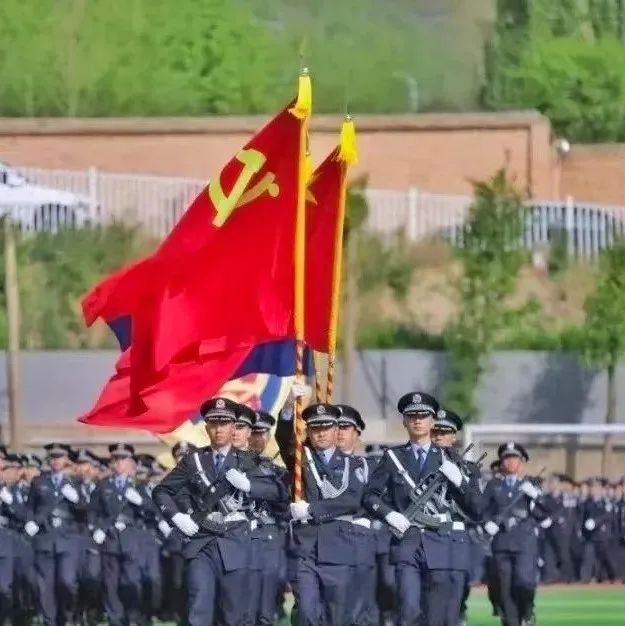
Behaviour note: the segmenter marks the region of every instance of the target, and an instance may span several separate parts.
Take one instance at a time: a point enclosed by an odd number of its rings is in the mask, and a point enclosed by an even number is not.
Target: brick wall
[[[470,181],[484,179],[506,164],[522,189],[535,196],[546,197],[552,194],[552,163],[549,120],[534,112],[492,114],[447,114],[364,116],[356,118],[359,136],[360,160],[356,173],[368,173],[371,187],[403,189],[416,185],[427,191],[446,193],[469,193],[471,188]],[[265,120],[253,117],[228,117],[224,118],[140,119],[40,119],[0,119],[0,159],[18,165],[66,169],[83,169],[93,165],[105,170],[203,178],[212,176]],[[314,157],[320,161],[336,142],[341,119],[333,116],[316,117],[313,125],[312,146]]]

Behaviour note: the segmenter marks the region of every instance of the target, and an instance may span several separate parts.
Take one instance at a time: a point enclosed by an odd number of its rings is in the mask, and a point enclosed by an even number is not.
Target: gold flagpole
[[[298,186],[295,243],[295,288],[294,311],[294,327],[296,339],[296,382],[303,382],[304,370],[305,289],[306,194],[306,189],[310,172],[308,152],[308,130],[310,117],[312,109],[312,89],[310,76],[308,71],[305,67],[299,77],[297,102],[291,112],[300,119],[300,137],[298,171]],[[295,402],[294,413],[294,437],[293,499],[297,501],[301,500],[303,491],[302,471],[304,432],[304,426],[302,417],[303,403],[302,398],[298,397]]]
[[[343,236],[346,206],[347,180],[347,167],[357,162],[357,154],[355,136],[355,127],[352,118],[347,114],[341,129],[339,153],[338,157],[341,162],[341,175],[338,213],[335,236],[335,251],[329,333],[328,368],[327,373],[326,400],[329,404],[333,401],[336,360],[337,331],[341,297],[342,260],[343,254]]]

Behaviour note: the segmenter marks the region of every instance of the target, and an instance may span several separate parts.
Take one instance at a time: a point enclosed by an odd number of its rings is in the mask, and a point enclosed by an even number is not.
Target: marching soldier
[[[485,505],[485,530],[491,536],[495,575],[497,579],[503,622],[507,626],[529,626],[535,624],[534,609],[534,598],[538,575],[538,523],[549,517],[549,508],[534,481],[524,475],[525,464],[530,458],[521,444],[509,442],[499,447],[498,452],[502,477],[492,479],[486,487],[484,495]]]
[[[204,403],[199,411],[205,420],[211,445],[184,456],[173,470],[153,491],[154,501],[164,516],[189,538],[184,548],[184,554],[187,559],[188,626],[204,626],[216,623],[225,626],[246,626],[250,624],[248,604],[241,602],[241,590],[248,589],[250,584],[249,569],[251,552],[250,521],[247,512],[250,498],[270,501],[279,499],[282,492],[275,479],[260,472],[253,454],[235,449],[232,444],[238,408],[237,403],[224,398],[215,398]]]
[[[456,513],[455,505],[474,518],[479,518],[481,505],[479,492],[445,451],[431,443],[431,431],[434,418],[439,408],[438,402],[431,395],[416,392],[404,395],[398,402],[398,411],[402,414],[409,439],[407,444],[387,449],[370,479],[364,498],[365,505],[372,514],[384,520],[393,529],[390,557],[396,568],[399,620],[400,626],[416,626],[424,622],[431,626],[444,626],[447,618],[447,602],[452,592],[450,572],[456,568],[455,563],[468,548],[466,544],[454,541],[454,534],[464,529],[464,523]],[[420,502],[419,494],[424,490],[431,496]],[[411,504],[418,507],[416,511],[409,511]]]
[[[13,623],[12,614],[15,565],[17,559],[16,550],[16,534],[12,527],[12,521],[20,514],[15,510],[20,507],[20,503],[16,499],[10,485],[5,482],[6,468],[10,458],[5,446],[0,446],[0,470],[3,480],[0,484],[0,626],[5,626]]]
[[[87,509],[82,522],[81,533],[83,544],[79,574],[79,611],[90,626],[97,623],[100,613],[101,591],[101,579],[102,573],[100,548],[93,540],[92,534],[95,529],[90,524],[89,514]],[[82,449],[78,451],[75,461],[76,476],[80,480],[79,489],[85,501],[89,505],[91,501],[91,496],[96,488],[100,470],[100,464],[97,458],[90,451]]]
[[[355,563],[351,576],[352,591],[350,595],[352,604],[351,611],[351,623],[359,626],[378,625],[380,621],[379,609],[376,601],[377,583],[376,557],[379,531],[372,529],[372,521],[364,509],[353,520],[354,549]],[[337,446],[345,454],[350,456],[356,464],[356,475],[364,486],[367,482],[375,464],[374,460],[356,454],[365,425],[363,418],[355,408],[347,405],[336,405],[339,410]]]
[[[251,539],[252,543],[253,569],[259,570],[250,594],[252,623],[256,626],[269,626],[274,623],[279,609],[278,602],[280,591],[286,582],[286,562],[285,553],[290,481],[287,471],[282,467],[277,466],[272,459],[263,455],[270,438],[271,430],[275,424],[275,418],[269,413],[257,411],[251,428],[250,447],[252,451],[259,455],[258,462],[262,472],[274,475],[280,483],[283,490],[282,498],[273,502],[256,500],[253,515]]]
[[[485,560],[484,545],[475,534],[477,530],[477,520],[468,515],[464,515],[467,529],[452,531],[452,536],[455,542],[463,545],[457,551],[457,557],[450,572],[452,591],[447,604],[447,614],[445,626],[457,626],[461,616],[464,623],[466,608],[466,603],[470,592],[472,578],[471,574],[473,565]],[[463,421],[456,413],[441,408],[437,413],[432,430],[432,440],[434,444],[447,451],[453,461],[459,465],[464,473],[468,478],[472,488],[475,492],[480,492],[480,485],[481,473],[478,464],[463,460],[454,448],[458,433],[463,427]],[[469,532],[469,525],[474,534],[472,538]],[[464,544],[468,546],[468,550],[464,550]],[[462,515],[464,511],[455,510]]]
[[[33,538],[38,594],[44,626],[60,626],[72,621],[75,610],[82,545],[80,538],[80,521],[84,513],[86,502],[79,489],[78,481],[69,474],[69,447],[58,443],[49,443],[45,448],[50,469],[33,480],[27,503],[27,520],[24,528],[27,535]]]
[[[599,579],[602,571],[610,581],[614,581],[616,577],[616,569],[611,548],[613,525],[613,504],[605,498],[604,480],[598,477],[589,480],[590,496],[581,507],[581,515],[582,535],[585,541],[583,550],[580,577],[582,583],[589,583],[594,575]]]
[[[140,571],[143,591],[142,600],[142,616],[150,618],[156,616],[160,609],[162,602],[161,544],[161,537],[168,537],[171,529],[168,523],[163,519],[158,510],[152,503],[151,496],[160,475],[160,467],[154,456],[148,454],[136,455],[137,466],[136,479],[148,496],[149,506],[142,507],[139,523],[139,533],[141,540],[141,554]]]
[[[186,612],[186,598],[185,583],[186,561],[183,554],[183,549],[185,537],[178,528],[170,526],[164,518],[158,526],[164,536],[163,553],[165,558],[164,577],[165,581],[164,588],[172,591],[164,596],[166,610],[171,613],[181,624]],[[196,451],[197,447],[193,444],[184,440],[176,443],[172,449],[172,454],[177,465],[183,457]]]
[[[137,623],[140,615],[141,589],[140,563],[141,559],[141,542],[140,521],[142,517],[142,507],[152,506],[148,496],[142,487],[136,483],[134,477],[136,466],[134,458],[134,447],[128,444],[114,444],[109,447],[113,475],[100,481],[92,493],[89,508],[90,524],[94,529],[92,533],[93,541],[100,547],[102,554],[102,567],[104,587],[104,605],[106,614],[111,626],[124,626]]]
[[[322,623],[328,626],[344,626],[351,623],[349,596],[352,569],[355,564],[353,520],[360,510],[363,484],[356,475],[356,465],[337,446],[339,410],[336,406],[321,403],[308,406],[302,415],[307,427],[307,443],[304,447],[303,472],[303,500],[290,504],[291,528],[288,555],[291,561],[290,577],[297,604],[297,623],[301,626],[312,626]],[[288,469],[292,471],[295,464],[292,421],[293,409],[290,404],[282,409],[276,433],[282,457]],[[295,388],[292,395],[300,392]]]

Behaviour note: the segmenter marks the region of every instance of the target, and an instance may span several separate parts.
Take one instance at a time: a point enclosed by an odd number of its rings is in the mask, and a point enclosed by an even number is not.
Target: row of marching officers
[[[294,445],[293,403],[308,390],[295,384],[276,426],[276,437],[286,470],[262,454],[275,420],[225,398],[213,398],[200,407],[212,445],[184,454],[175,468],[154,488],[152,496],[159,514],[183,538],[181,551],[186,559],[187,619],[190,626],[275,624],[283,589],[289,584],[295,597],[292,623],[309,626],[365,626],[391,622],[401,625],[458,626],[468,591],[471,565],[469,527],[481,524],[491,539],[494,575],[498,583],[495,598],[504,626],[534,624],[534,596],[537,580],[538,524],[549,516],[549,507],[535,480],[525,476],[526,451],[513,441],[499,447],[501,475],[481,489],[479,465],[464,458],[452,445],[463,421],[454,413],[441,408],[434,396],[414,391],[399,398],[398,406],[409,442],[387,449],[380,458],[368,458],[355,455],[365,423],[356,409],[347,405],[311,404],[303,411],[307,434],[303,448]],[[301,492],[291,502],[291,477],[301,471]],[[113,485],[96,502],[115,498]]]

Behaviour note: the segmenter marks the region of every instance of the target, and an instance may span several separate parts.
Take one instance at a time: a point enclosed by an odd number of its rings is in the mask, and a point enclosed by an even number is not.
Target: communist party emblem
[[[274,198],[279,195],[280,189],[273,172],[266,172],[262,178],[254,185],[248,189],[249,184],[255,175],[261,171],[267,160],[264,154],[256,149],[249,148],[239,151],[235,157],[243,166],[232,188],[227,195],[224,191],[219,177],[208,184],[208,193],[216,212],[212,222],[215,227],[222,227],[234,210],[251,202],[260,197],[265,193]]]

